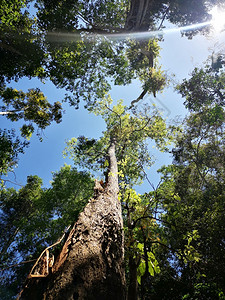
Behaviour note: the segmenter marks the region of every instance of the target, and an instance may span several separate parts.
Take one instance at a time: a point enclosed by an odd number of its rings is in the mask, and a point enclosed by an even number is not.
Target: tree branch
[[[36,261],[38,259],[31,259],[33,260],[23,261],[19,263],[8,266],[2,269],[0,269],[0,272],[2,272],[10,268],[16,267],[22,264],[24,264]]]
[[[9,182],[16,185],[23,187],[25,186],[18,183],[12,181],[8,179],[2,179],[1,177],[0,181],[1,180],[5,182]]]
[[[13,114],[19,112],[23,112],[20,110],[13,110],[11,111],[4,111],[0,112],[0,115],[6,115]]]
[[[109,107],[105,104],[103,105],[110,111],[118,116],[120,121],[120,127],[122,130],[122,124],[121,115],[120,115],[116,112],[114,111]]]
[[[169,7],[167,7],[163,17],[160,24],[158,28],[158,30],[160,30],[166,17],[169,10],[170,9],[170,5],[167,6]]]
[[[88,25],[94,26],[89,22],[89,21],[85,19],[85,18],[81,13],[77,12],[78,17],[85,23]]]
[[[132,101],[131,100],[131,104],[129,108],[129,109],[133,108],[134,104],[138,102],[143,99],[146,94],[147,94],[148,90],[147,88],[143,90],[143,91],[138,98]]]
[[[173,226],[177,227],[176,226],[176,225],[164,220],[157,218],[147,215],[149,216],[143,216],[138,218],[134,221],[132,225],[132,229],[134,229],[137,223],[142,220],[145,219],[153,219],[160,222]]]

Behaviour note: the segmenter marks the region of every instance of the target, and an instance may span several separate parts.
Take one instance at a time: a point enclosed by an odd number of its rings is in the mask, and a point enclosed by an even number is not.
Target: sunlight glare
[[[212,14],[212,19],[211,23],[213,27],[216,32],[220,32],[224,29],[225,23],[225,10],[223,10],[219,9],[217,6],[213,8],[210,12],[211,16]]]

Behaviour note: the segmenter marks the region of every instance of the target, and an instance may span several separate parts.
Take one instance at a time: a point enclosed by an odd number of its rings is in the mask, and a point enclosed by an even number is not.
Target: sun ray
[[[176,27],[162,30],[152,31],[138,32],[126,33],[128,32],[120,33],[114,33],[96,34],[92,34],[93,38],[100,36],[108,37],[109,39],[116,40],[124,40],[128,38],[135,39],[141,39],[158,38],[162,37],[166,34],[170,34],[170,33],[190,31],[203,28],[204,27],[208,26],[212,23],[210,22],[206,22],[202,23],[199,23],[181,27]],[[60,42],[81,40],[81,38],[80,34],[76,33],[54,32],[48,32],[48,38],[53,42],[55,41]],[[82,39],[85,39],[85,36],[83,36]]]
[[[216,5],[210,12],[210,13],[212,16],[212,18],[211,23],[213,27],[216,32],[220,32],[224,29],[225,23],[225,10],[219,9]]]

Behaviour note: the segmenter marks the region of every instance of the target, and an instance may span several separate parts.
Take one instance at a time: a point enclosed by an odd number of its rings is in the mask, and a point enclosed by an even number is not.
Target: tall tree
[[[190,298],[202,285],[202,294],[207,292],[215,295],[213,299],[218,299],[219,290],[224,293],[225,289],[222,278],[224,277],[222,265],[224,252],[222,245],[224,237],[224,228],[223,224],[224,212],[224,140],[223,136],[224,126],[224,112],[220,110],[216,113],[214,111],[206,110],[203,112],[194,114],[188,119],[184,134],[178,140],[177,147],[174,151],[175,165],[164,169],[164,183],[159,191],[166,214],[163,218],[166,222],[165,229],[167,233],[168,245],[171,249],[176,249],[173,258],[173,266],[177,279],[176,289],[178,293],[188,294]],[[196,299],[200,299],[196,295]]]
[[[83,299],[110,298],[125,299],[126,295],[124,271],[123,267],[124,263],[123,226],[120,201],[118,200],[119,184],[132,185],[143,179],[143,166],[152,164],[146,144],[147,139],[154,139],[159,146],[163,148],[168,134],[164,121],[156,112],[152,115],[141,114],[139,119],[126,112],[126,108],[120,103],[112,108],[108,106],[111,99],[107,98],[96,107],[96,113],[102,115],[106,122],[107,128],[103,136],[99,141],[82,137],[71,140],[68,144],[68,150],[75,162],[84,167],[94,169],[99,168],[99,162],[105,172],[105,183],[96,181],[95,194],[79,217],[71,232],[53,269],[53,274],[43,281],[42,279],[28,280],[28,284],[21,295],[22,299],[29,299],[31,295],[35,299],[46,297],[50,299],[57,299],[61,297]]]
[[[121,207],[117,197],[118,191],[118,176],[117,163],[115,153],[115,139],[112,138],[108,151],[108,161],[109,165],[108,172],[107,188],[103,188],[100,183],[96,183],[95,190],[96,195],[88,204],[80,215],[69,236],[53,269],[53,274],[47,278],[43,286],[43,279],[28,280],[26,287],[22,293],[21,299],[39,299],[46,297],[49,299],[73,298],[78,299],[105,299],[105,297],[112,299],[125,299],[126,295],[123,265],[123,235],[122,231],[123,227],[121,211]]]
[[[108,37],[107,33],[114,34],[122,31],[126,33],[136,29],[155,29],[157,22],[167,19],[176,24],[183,24],[204,21],[209,17],[208,10],[215,1],[192,1],[190,6],[183,2],[171,1],[160,2],[148,1],[120,1],[119,6],[112,1],[37,1],[38,13],[38,23],[32,24],[29,29],[34,27],[37,31],[28,36],[28,43],[37,43],[40,53],[32,69],[32,59],[22,61],[14,71],[7,67],[3,77],[3,82],[24,76],[36,76],[42,79],[50,78],[57,87],[64,87],[72,94],[67,97],[72,105],[77,106],[81,98],[87,101],[87,106],[92,109],[97,100],[102,98],[110,88],[107,78],[114,78],[114,83],[123,84],[130,83],[132,78],[139,77],[143,80],[143,92],[137,100],[141,99],[148,91],[154,94],[165,86],[165,76],[156,69],[154,63],[155,56],[154,49],[154,43],[140,43],[136,48],[140,61],[129,54],[130,41],[113,40],[112,36]],[[101,215],[107,203],[106,196],[109,192],[109,198],[113,201],[117,219],[110,213],[110,217],[117,231],[110,231],[108,224],[103,223],[106,229],[106,251],[110,247],[113,234],[117,234],[118,240],[122,241],[122,223],[120,215],[120,207],[112,190],[116,185],[116,170],[111,170],[113,157],[119,159],[120,170],[126,184],[137,181],[142,177],[142,163],[149,160],[143,140],[147,136],[153,137],[160,143],[163,139],[165,131],[159,134],[158,129],[165,128],[160,118],[154,119],[158,125],[154,127],[150,121],[144,123],[142,118],[136,120],[127,115],[123,121],[127,128],[121,128],[121,118],[108,118],[109,123],[108,132],[100,143],[93,140],[80,139],[75,152],[81,154],[77,159],[88,157],[88,164],[95,163],[98,158],[108,169],[106,173],[106,182],[109,186],[98,193],[102,186],[96,185],[96,197],[97,201],[91,200],[81,219],[85,214],[89,215],[89,221],[93,223],[94,218],[91,218],[89,213],[92,208],[96,213],[102,206],[95,204],[103,200]],[[46,281],[50,286],[64,268],[76,253],[76,247],[77,241],[70,236],[71,247],[66,260],[59,260],[55,267],[55,271]],[[120,279],[120,290],[124,291],[123,273],[120,264],[123,258],[123,249],[119,247],[114,251],[119,253],[115,271]],[[78,223],[74,226],[81,232],[83,240],[94,235],[93,228],[86,230]],[[84,293],[84,285],[75,285],[71,290],[74,296]],[[0,44],[2,52],[12,55],[10,40],[5,48],[5,43]],[[110,287],[109,279],[104,277],[103,272],[101,272],[102,279],[101,286],[106,282],[106,289]],[[104,155],[98,155],[93,159],[91,150],[101,149]],[[79,277],[74,268],[68,275],[68,282],[72,285],[72,278],[73,272]],[[23,298],[32,291],[32,287],[23,293]],[[92,276],[86,283],[93,287]],[[63,34],[63,30],[69,30],[69,38]],[[40,293],[47,293],[44,287],[39,289]],[[21,14],[20,8],[24,1],[20,1],[19,14]],[[61,37],[65,38],[65,43],[61,42]],[[137,17],[134,22],[131,20],[133,16]],[[81,277],[86,275],[83,270]],[[125,11],[131,11],[126,16]],[[113,22],[113,29],[109,26]],[[107,293],[104,288],[102,294]],[[2,8],[6,5],[4,0]],[[27,30],[23,28],[23,33]],[[116,115],[116,110],[112,115]],[[127,135],[131,137],[127,140]],[[68,249],[66,244],[64,249]],[[80,266],[76,266],[79,271]],[[59,268],[57,272],[57,264]]]

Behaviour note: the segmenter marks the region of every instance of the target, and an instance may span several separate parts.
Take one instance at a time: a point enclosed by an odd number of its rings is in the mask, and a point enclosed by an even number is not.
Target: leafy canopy
[[[99,166],[103,170],[107,170],[108,165],[107,152],[110,142],[110,138],[113,137],[116,139],[116,153],[118,164],[120,179],[128,184],[136,184],[144,178],[144,167],[150,167],[152,164],[152,160],[148,148],[148,141],[153,140],[160,149],[165,149],[166,146],[170,139],[169,132],[163,119],[156,110],[151,111],[147,106],[144,112],[139,112],[134,115],[128,112],[126,106],[122,105],[122,100],[116,105],[111,108],[112,99],[109,96],[102,100],[93,110],[94,113],[102,116],[106,124],[106,129],[100,139],[91,139],[81,136],[77,138],[72,138],[67,144],[64,154],[69,155],[73,160],[75,164],[83,168],[95,171],[99,170]]]

